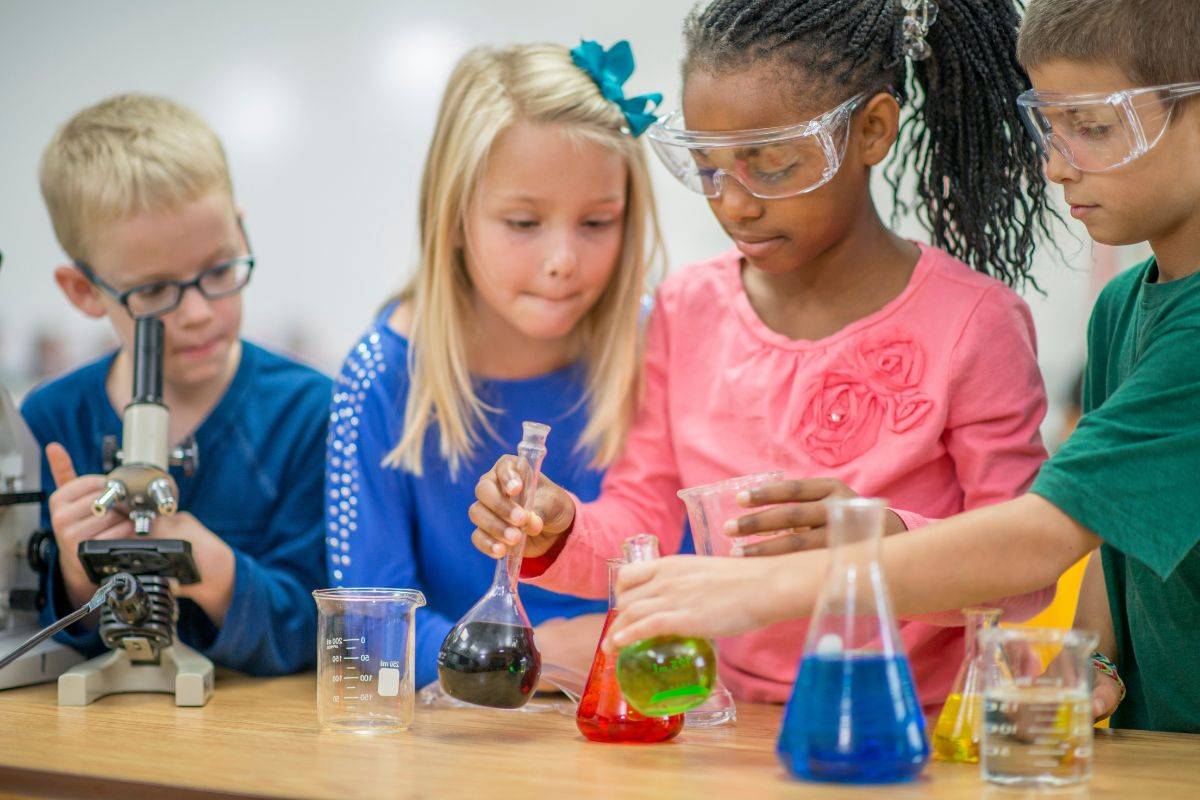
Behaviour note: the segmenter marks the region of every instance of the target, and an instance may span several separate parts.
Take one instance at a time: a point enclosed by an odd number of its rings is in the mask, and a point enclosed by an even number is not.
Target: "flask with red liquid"
[[[672,739],[683,729],[684,714],[662,717],[646,717],[629,706],[618,684],[616,671],[617,655],[604,653],[598,645],[595,656],[576,715],[577,726],[586,738],[593,741],[609,743],[656,743]],[[609,609],[600,638],[602,642],[616,616],[615,597],[616,578],[620,566],[625,563],[623,559],[609,559]]]

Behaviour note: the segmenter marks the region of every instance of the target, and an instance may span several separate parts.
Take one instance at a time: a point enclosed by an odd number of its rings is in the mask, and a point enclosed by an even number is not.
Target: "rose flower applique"
[[[853,460],[875,446],[884,421],[892,432],[899,434],[912,430],[924,420],[932,409],[933,402],[918,389],[924,374],[925,356],[923,349],[910,336],[898,331],[891,331],[862,341],[849,353],[843,353],[821,377],[813,388],[801,418],[800,432],[806,449],[814,460],[826,466],[838,466]]]

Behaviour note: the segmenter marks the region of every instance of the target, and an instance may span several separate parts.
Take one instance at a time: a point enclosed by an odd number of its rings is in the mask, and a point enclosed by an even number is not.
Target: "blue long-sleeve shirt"
[[[583,370],[573,366],[524,381],[480,380],[476,387],[482,399],[498,411],[490,416],[498,441],[485,434],[474,456],[464,461],[455,477],[440,455],[436,427],[430,426],[424,441],[423,474],[420,478],[402,469],[380,465],[400,438],[409,387],[407,340],[387,326],[388,307],[351,350],[334,387],[326,467],[326,546],[330,581],[334,586],[417,588],[425,594],[429,605],[416,613],[416,679],[418,688],[437,679],[436,657],[445,635],[491,584],[496,562],[474,549],[469,537],[474,527],[467,515],[478,479],[502,454],[515,453],[525,419],[551,425],[543,471],[560,485],[588,501],[598,495],[602,473],[588,467],[590,455],[575,448],[587,420]],[[585,600],[523,585],[519,592],[534,626],[548,619],[606,610],[606,603]]]
[[[199,468],[189,477],[172,467],[179,489],[180,509],[191,513],[232,548],[236,565],[231,604],[219,629],[195,602],[179,599],[178,638],[223,666],[258,675],[292,673],[315,663],[316,609],[309,592],[324,584],[321,499],[326,421],[331,382],[315,371],[243,341],[240,365],[227,391],[195,433],[199,454]],[[102,473],[102,442],[105,435],[121,436],[122,420],[108,399],[104,383],[115,355],[110,354],[30,393],[21,410],[40,446],[56,440],[67,449],[79,474]],[[71,612],[55,551],[47,585],[48,606],[41,612],[44,625]],[[105,651],[97,632],[73,626],[57,638],[89,656]],[[48,467],[43,463],[42,486],[55,486]],[[43,503],[43,527],[50,528],[48,505]]]

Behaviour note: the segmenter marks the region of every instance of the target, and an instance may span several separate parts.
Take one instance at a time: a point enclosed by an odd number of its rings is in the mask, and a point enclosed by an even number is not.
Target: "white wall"
[[[51,282],[51,270],[62,258],[37,191],[37,159],[55,128],[75,111],[107,95],[132,90],[166,94],[200,111],[223,138],[260,266],[248,291],[246,335],[281,348],[301,336],[316,365],[331,371],[379,302],[407,276],[415,255],[415,206],[418,177],[444,80],[458,54],[475,43],[544,40],[573,44],[583,35],[607,43],[628,37],[640,62],[629,88],[636,92],[662,90],[668,107],[677,104],[680,23],[692,0],[612,0],[599,4],[550,0],[394,2],[107,0],[103,2],[0,0],[0,247],[6,258],[0,273],[0,374],[20,374],[36,333],[57,330],[67,337],[69,359],[84,358],[111,341],[104,324],[86,320],[72,310]],[[1029,297],[1038,322],[1043,364],[1053,397],[1062,394],[1084,352],[1082,336],[1091,299],[1088,274],[1090,247],[1062,238],[1074,273],[1043,254],[1037,272],[1050,298]],[[685,192],[656,165],[653,169],[673,268],[728,246],[701,199]],[[878,192],[884,212],[891,210],[884,191]]]

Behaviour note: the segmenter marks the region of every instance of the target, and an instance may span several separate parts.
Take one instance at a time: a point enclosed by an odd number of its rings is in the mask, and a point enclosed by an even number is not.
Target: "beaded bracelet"
[[[1097,651],[1092,653],[1090,657],[1093,668],[1101,673],[1110,677],[1116,682],[1120,690],[1119,696],[1117,700],[1118,705],[1123,700],[1126,694],[1126,688],[1125,684],[1119,675],[1115,664],[1107,657],[1102,653]]]

